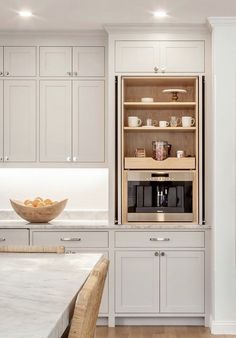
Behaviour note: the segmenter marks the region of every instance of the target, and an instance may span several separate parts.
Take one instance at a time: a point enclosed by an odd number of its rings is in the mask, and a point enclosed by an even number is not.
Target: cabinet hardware
[[[8,76],[9,74],[9,72],[5,72],[5,76]]]
[[[8,161],[9,159],[9,157],[7,155],[5,158],[5,161]]]
[[[69,155],[66,159],[67,162],[70,162],[71,161],[71,157]]]
[[[161,71],[163,74],[166,70],[166,67],[162,66],[164,67],[161,67]]]
[[[150,241],[170,241],[170,238],[150,238]]]
[[[76,242],[81,241],[81,238],[73,237],[75,238],[71,237],[72,238],[68,237],[63,238],[59,239],[62,241],[78,241]]]
[[[155,252],[155,256],[159,256],[159,252]]]
[[[0,237],[0,242],[2,242],[6,240],[3,236],[1,239]]]
[[[73,74],[71,72],[67,72],[67,75],[71,76]]]
[[[78,72],[73,72],[74,77],[75,76],[78,76]]]
[[[159,69],[156,65],[154,68],[154,72],[157,73]]]
[[[0,75],[1,76],[3,76],[3,72],[1,70]]]
[[[73,158],[73,162],[77,162],[77,157],[75,155]]]
[[[0,157],[0,161],[2,162],[3,161],[3,157]]]
[[[161,256],[165,256],[165,252],[161,252],[160,254]]]

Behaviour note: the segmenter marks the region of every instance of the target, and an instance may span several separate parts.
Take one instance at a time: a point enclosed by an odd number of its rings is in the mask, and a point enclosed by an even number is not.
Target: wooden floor
[[[211,335],[210,330],[207,328],[202,327],[184,326],[171,326],[167,327],[157,326],[118,326],[114,328],[102,327],[97,327],[96,334],[96,338],[209,338],[213,337],[218,338],[236,338],[236,335]]]

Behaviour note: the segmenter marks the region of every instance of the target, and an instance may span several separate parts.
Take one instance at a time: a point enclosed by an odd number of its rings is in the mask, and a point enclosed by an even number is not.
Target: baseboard
[[[200,317],[184,317],[176,318],[170,317],[172,318],[164,317],[154,318],[147,317],[149,318],[139,317],[141,318],[133,317],[135,318],[129,317],[116,317],[115,320],[115,324],[117,325],[126,326],[126,325],[133,326],[146,326],[151,325],[149,326],[156,325],[173,325],[178,326],[176,325],[193,326],[204,326],[204,318]]]
[[[96,324],[98,326],[108,326],[108,317],[99,317]]]
[[[216,321],[212,320],[211,323],[211,333],[217,335],[217,334],[236,335],[236,321]]]

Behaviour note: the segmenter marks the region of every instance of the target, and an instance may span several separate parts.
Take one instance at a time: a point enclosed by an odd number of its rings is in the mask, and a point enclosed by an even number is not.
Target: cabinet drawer
[[[98,248],[103,248],[108,247],[108,232],[95,232],[61,231],[56,232],[48,231],[34,231],[32,239],[33,245],[62,245],[66,247],[91,248],[93,247]]]
[[[152,231],[148,232],[130,231],[125,232],[115,232],[115,243],[116,247],[135,247],[156,248],[160,247],[163,248],[168,247],[175,248],[179,247],[183,248],[204,247],[205,240],[204,239],[204,232],[190,232],[178,231],[174,232]]]
[[[10,229],[6,230],[4,229],[0,229],[0,244],[1,246],[14,245],[20,246],[23,245],[29,245],[29,237],[28,230],[26,229]]]

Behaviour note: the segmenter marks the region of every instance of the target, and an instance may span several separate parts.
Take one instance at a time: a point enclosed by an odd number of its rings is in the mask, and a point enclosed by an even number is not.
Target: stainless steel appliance
[[[127,189],[127,221],[132,222],[142,221],[143,222],[154,222],[158,221],[163,222],[174,222],[179,221],[190,222],[194,222],[194,210],[196,209],[194,205],[196,202],[194,199],[196,186],[195,181],[195,174],[191,171],[127,171],[126,176],[125,188]]]

